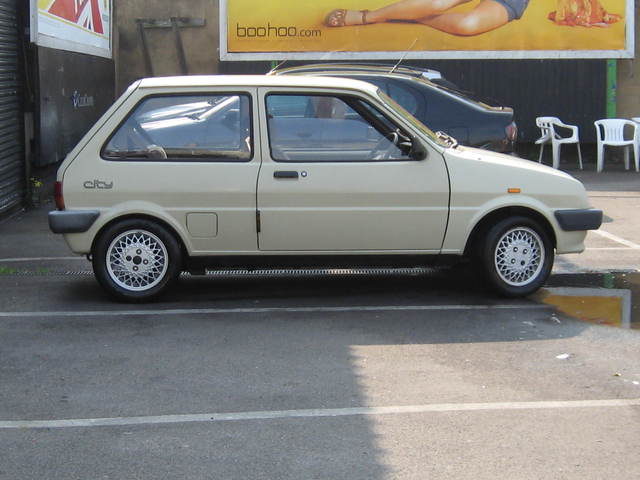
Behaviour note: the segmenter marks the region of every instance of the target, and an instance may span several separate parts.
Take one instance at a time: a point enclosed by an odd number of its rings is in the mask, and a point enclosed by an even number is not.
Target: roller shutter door
[[[21,90],[21,80],[19,64],[19,37],[17,7],[17,0],[0,0],[0,215],[22,203],[25,189],[25,180],[24,176],[25,166],[23,143],[23,116],[21,110],[20,94]]]

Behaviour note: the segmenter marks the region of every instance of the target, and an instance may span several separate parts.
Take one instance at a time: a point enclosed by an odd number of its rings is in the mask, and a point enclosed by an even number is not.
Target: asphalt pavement
[[[143,306],[113,303],[96,284],[85,258],[71,256],[62,238],[49,232],[45,215],[54,206],[47,197],[43,204],[0,223],[0,480],[9,479],[426,479],[640,479],[640,331],[583,321],[538,297],[506,301],[487,292],[462,268],[426,271],[278,274],[270,272],[209,277],[183,277],[163,299]],[[591,286],[591,292],[627,290],[632,307],[640,262],[640,225],[635,215],[640,202],[640,174],[613,167],[598,175],[592,171],[569,171],[586,184],[592,204],[605,211],[606,221],[599,233],[589,233],[584,254],[559,256],[547,289]]]

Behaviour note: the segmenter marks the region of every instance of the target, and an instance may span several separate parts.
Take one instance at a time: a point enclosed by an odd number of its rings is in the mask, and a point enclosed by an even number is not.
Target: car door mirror
[[[422,153],[420,153],[419,141],[415,138],[399,131],[396,131],[397,139],[394,143],[401,150],[403,154],[415,160],[420,160],[424,158],[426,152],[422,148]]]
[[[420,140],[414,137],[410,140],[409,145],[409,157],[413,160],[419,161],[427,158],[427,151]]]
[[[409,138],[404,136],[405,135],[400,135],[397,145],[402,151],[406,153],[410,153],[413,148],[413,143],[412,139]]]

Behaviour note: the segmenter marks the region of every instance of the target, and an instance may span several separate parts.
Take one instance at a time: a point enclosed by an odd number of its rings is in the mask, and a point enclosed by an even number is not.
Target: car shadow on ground
[[[62,304],[89,311],[106,309],[139,312],[137,316],[108,319],[118,324],[131,322],[152,327],[156,313],[147,317],[139,317],[146,311],[153,312],[175,310],[187,316],[195,315],[213,323],[228,317],[251,315],[268,320],[272,315],[283,321],[331,317],[351,323],[354,328],[380,332],[381,343],[405,341],[410,338],[413,343],[507,342],[569,337],[580,334],[588,326],[564,316],[534,298],[510,299],[499,297],[486,288],[467,265],[407,273],[323,273],[309,274],[281,273],[248,273],[214,276],[183,276],[160,298],[153,302],[142,304],[115,303],[98,286],[93,277],[75,279],[62,290]],[[523,328],[523,320],[535,324],[535,328]],[[388,333],[392,338],[385,339]]]

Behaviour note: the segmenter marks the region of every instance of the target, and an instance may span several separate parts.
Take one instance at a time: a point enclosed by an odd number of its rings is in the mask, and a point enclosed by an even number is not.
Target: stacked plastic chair
[[[536,118],[536,124],[541,130],[541,137],[534,142],[540,145],[539,162],[542,162],[544,147],[546,144],[551,143],[552,149],[552,167],[558,169],[560,161],[560,149],[563,144],[575,143],[577,145],[579,168],[583,168],[579,137],[579,130],[577,126],[569,125],[564,123],[557,117],[545,116]],[[562,136],[558,131],[564,129],[570,131],[572,135],[566,136]]]

